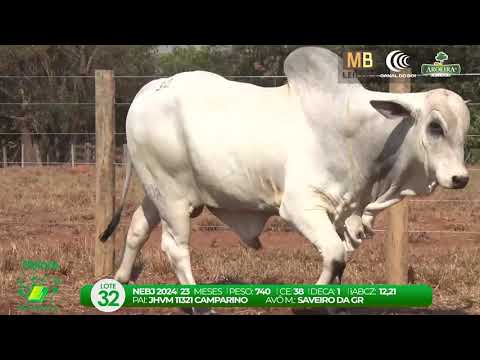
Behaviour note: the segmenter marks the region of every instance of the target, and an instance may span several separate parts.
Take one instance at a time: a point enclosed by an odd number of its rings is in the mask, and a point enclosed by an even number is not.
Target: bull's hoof
[[[134,283],[134,282],[130,280],[118,279],[114,278],[114,280],[115,280],[122,284],[123,285],[133,285]]]
[[[329,315],[347,315],[349,314],[347,310],[348,309],[342,308],[326,308],[328,316]]]
[[[240,239],[242,240],[241,243],[244,248],[248,248],[256,250],[258,250],[262,249],[262,243],[261,243],[259,238],[257,237],[253,238],[255,239]]]
[[[184,308],[183,310],[189,314],[192,315],[213,315],[217,314],[215,311],[209,308]]]
[[[124,285],[127,285],[132,282],[130,280],[130,276],[120,273],[116,273],[114,277],[114,281],[115,280],[119,282]]]

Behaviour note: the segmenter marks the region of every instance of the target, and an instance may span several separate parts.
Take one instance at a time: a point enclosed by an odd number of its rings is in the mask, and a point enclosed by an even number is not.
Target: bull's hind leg
[[[162,243],[161,247],[168,259],[178,279],[181,284],[194,285],[195,281],[192,273],[191,266],[189,249],[190,231],[190,220],[188,212],[186,211],[178,211],[177,214],[171,214],[166,219],[162,218]]]
[[[170,203],[168,208],[164,209],[165,216],[162,215],[162,249],[165,253],[172,267],[176,274],[178,280],[181,284],[192,285],[196,284],[195,280],[192,273],[189,248],[189,242],[191,234],[191,228],[190,215],[191,211],[185,206],[179,203],[177,205]],[[215,312],[208,308],[191,308],[185,310],[194,314],[212,314]]]
[[[259,240],[259,237],[270,215],[262,212],[241,212],[222,209],[214,208],[208,208],[211,212],[238,234],[241,239],[246,245],[255,249],[261,248],[261,244]]]
[[[115,276],[116,280],[122,283],[127,283],[130,281],[131,275],[135,260],[139,252],[149,237],[152,230],[160,221],[158,210],[148,197],[145,197],[142,203],[134,213],[132,219],[128,232],[121,264]]]

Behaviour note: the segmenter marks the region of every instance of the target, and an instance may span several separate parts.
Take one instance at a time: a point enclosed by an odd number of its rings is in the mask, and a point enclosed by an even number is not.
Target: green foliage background
[[[14,133],[75,132],[95,132],[95,106],[77,106],[71,105],[33,106],[28,103],[49,102],[93,103],[95,99],[94,78],[70,78],[54,77],[61,75],[93,75],[96,69],[113,69],[116,75],[145,75],[168,76],[179,72],[197,70],[211,71],[226,76],[283,75],[283,62],[287,55],[300,45],[233,45],[183,46],[177,47],[171,52],[160,52],[158,46],[107,46],[85,45],[37,45],[33,46],[0,46],[0,75],[41,75],[47,78],[0,78],[0,103],[24,102],[24,106],[0,105],[0,132]],[[346,50],[374,50],[375,72],[388,73],[384,60],[389,51],[399,49],[410,56],[409,63],[417,73],[422,63],[434,63],[437,52],[444,51],[448,56],[446,63],[459,63],[463,73],[480,73],[480,46],[451,46],[445,45],[429,46],[381,45],[322,45],[341,55]],[[480,76],[459,76],[445,79],[419,78],[412,80],[412,91],[422,91],[440,87],[452,90],[475,103],[480,101]],[[94,142],[94,138],[85,136],[39,135],[31,137],[32,144],[38,148],[43,162],[48,152],[51,161],[68,161],[70,143]],[[140,88],[153,78],[117,78],[116,83],[116,101],[120,103],[130,102]],[[480,146],[480,137],[470,137],[466,145],[466,158],[471,163],[478,160],[477,150]],[[366,87],[373,90],[388,91],[388,79],[376,78],[362,81]],[[472,125],[471,134],[480,134],[480,106],[471,106]],[[119,105],[116,109],[118,132],[123,132],[128,106]],[[266,86],[282,85],[284,79],[257,79],[239,78],[238,81],[247,81]],[[14,149],[19,142],[19,135],[0,135],[0,142]],[[18,150],[13,156],[19,158]],[[118,139],[119,144],[125,140]]]

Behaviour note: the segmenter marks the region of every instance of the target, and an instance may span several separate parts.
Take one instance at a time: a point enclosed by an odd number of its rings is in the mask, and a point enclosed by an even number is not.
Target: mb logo
[[[343,54],[343,78],[351,78],[356,76],[355,71],[366,69],[372,69],[374,65],[373,56],[373,52],[361,51],[348,51]]]

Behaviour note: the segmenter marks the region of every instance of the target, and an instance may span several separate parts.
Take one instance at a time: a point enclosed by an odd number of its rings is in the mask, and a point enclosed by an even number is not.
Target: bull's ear
[[[395,119],[408,117],[412,116],[412,109],[407,105],[399,102],[393,101],[379,101],[373,100],[369,102],[376,110],[384,116],[389,119]]]

